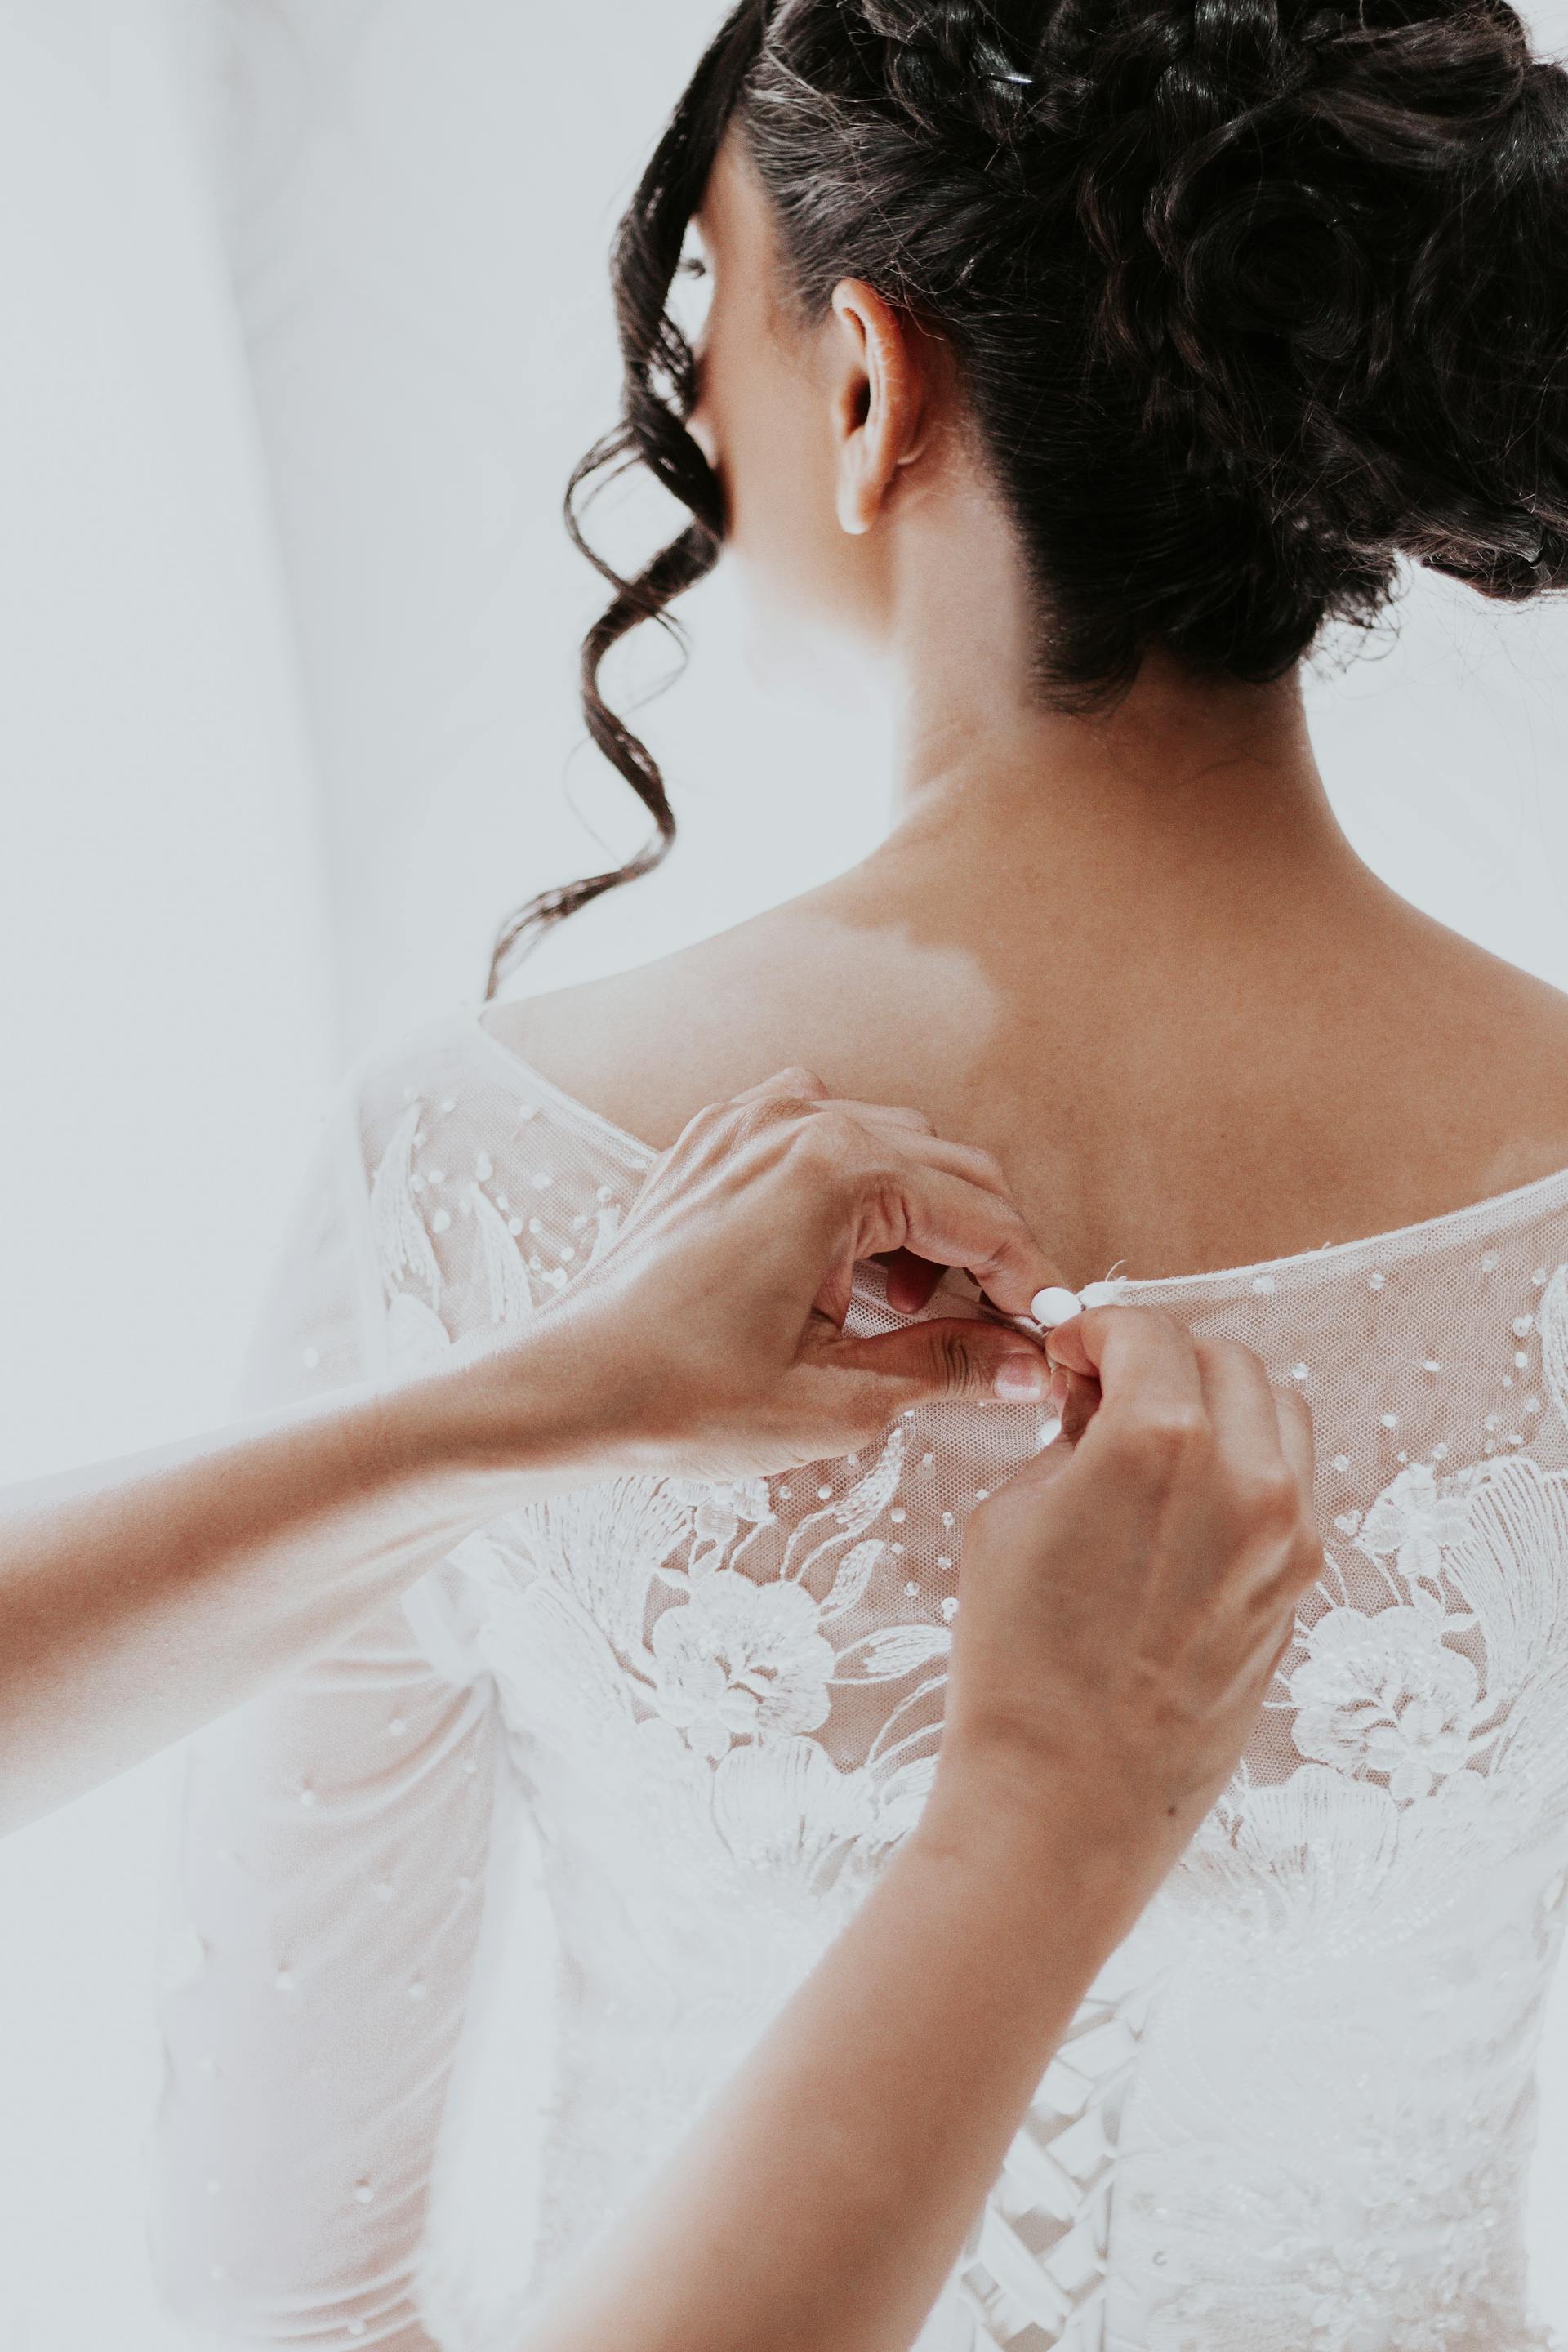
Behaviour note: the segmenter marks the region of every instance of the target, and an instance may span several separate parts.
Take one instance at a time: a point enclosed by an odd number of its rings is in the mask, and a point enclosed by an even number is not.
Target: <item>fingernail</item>
[[[1031,1301],[1030,1313],[1033,1319],[1046,1328],[1052,1328],[1078,1315],[1081,1310],[1079,1299],[1076,1294],[1064,1287],[1045,1287],[1037,1293]]]
[[[1037,1402],[1046,1395],[1047,1369],[1040,1356],[1031,1354],[1007,1359],[998,1368],[994,1378],[994,1391],[998,1398],[1012,1402]]]

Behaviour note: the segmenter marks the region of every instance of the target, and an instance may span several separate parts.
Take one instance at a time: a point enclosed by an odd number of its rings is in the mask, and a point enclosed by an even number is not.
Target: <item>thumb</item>
[[[908,1402],[965,1400],[1044,1404],[1047,1401],[1052,1368],[1042,1349],[1016,1330],[979,1317],[937,1318],[913,1322],[898,1330],[875,1337],[840,1335],[826,1352],[826,1360],[839,1369],[876,1376],[909,1390]]]

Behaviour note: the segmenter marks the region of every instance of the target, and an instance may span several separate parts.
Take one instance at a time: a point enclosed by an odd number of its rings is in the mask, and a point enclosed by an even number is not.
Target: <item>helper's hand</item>
[[[1026,1315],[1034,1294],[1062,1279],[1023,1222],[990,1155],[942,1139],[917,1111],[833,1099],[812,1072],[794,1068],[695,1117],[656,1166],[613,1242],[519,1338],[515,1356],[531,1400],[544,1362],[575,1418],[574,1452],[603,1469],[687,1469],[711,1477],[772,1473],[850,1450],[876,1437],[905,1408],[936,1398],[1041,1400],[1051,1377],[1040,1343],[984,1316],[931,1318],[874,1338],[843,1331],[856,1262],[878,1256],[887,1263],[889,1304],[919,1314],[948,1267],[966,1268],[1003,1314]],[[480,1368],[491,1428],[504,1425],[508,1350],[498,1351]]]
[[[1313,1450],[1310,1410],[1297,1392],[1274,1386],[1257,1353],[1237,1340],[1195,1338],[1163,1308],[1108,1306],[1086,1311],[1049,1333],[1049,1353],[1070,1377],[1062,1435],[977,1508],[966,1525],[941,1766],[928,1811],[931,1833],[960,1834],[975,1807],[1015,1806],[1058,1822],[1064,1807],[1124,1883],[1130,1926],[1226,1783],[1256,1720],[1274,1668],[1291,1638],[1299,1598],[1321,1572],[1323,1553],[1312,1514]]]

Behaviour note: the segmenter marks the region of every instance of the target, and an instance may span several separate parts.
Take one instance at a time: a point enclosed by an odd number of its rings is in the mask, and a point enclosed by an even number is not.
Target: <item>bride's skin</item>
[[[847,1095],[897,1095],[1000,1160],[1021,1208],[1076,1289],[1116,1269],[1135,1278],[1210,1270],[1361,1237],[1488,1197],[1568,1165],[1568,998],[1413,908],[1363,865],[1337,823],[1313,759],[1296,677],[1267,688],[1192,679],[1155,654],[1116,713],[1093,722],[1042,713],[1025,698],[1027,591],[1008,520],[971,453],[944,347],[910,331],[867,283],[842,280],[826,322],[805,333],[779,305],[768,201],[731,130],[695,222],[694,247],[711,273],[692,430],[721,477],[730,524],[723,562],[737,569],[770,671],[797,664],[804,682],[822,635],[884,679],[897,714],[894,831],[866,863],[790,904],[635,973],[500,1007],[489,1017],[509,1044],[615,1121],[655,1146],[668,1142],[695,1107],[798,1059]]]

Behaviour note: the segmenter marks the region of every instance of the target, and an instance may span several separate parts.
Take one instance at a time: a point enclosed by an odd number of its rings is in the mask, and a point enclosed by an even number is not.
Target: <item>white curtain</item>
[[[5,1267],[0,1479],[129,1449],[216,1420],[326,1087],[347,1052],[479,985],[493,927],[510,902],[640,837],[639,820],[580,739],[575,645],[601,594],[558,521],[568,467],[613,415],[616,366],[603,257],[617,209],[719,10],[718,0],[0,0],[0,602],[7,856],[0,863],[0,1213]],[[174,2352],[144,2273],[141,2150],[157,2075],[147,1996],[168,1767],[155,1763],[0,1847],[0,2344],[16,2352]],[[1316,736],[1343,821],[1369,859],[1420,904],[1513,960],[1568,986],[1568,630],[1560,615],[1506,616],[1422,581],[1394,652],[1314,692]],[[757,667],[722,570],[684,608],[696,652],[686,680],[640,716],[675,784],[687,838],[673,867],[571,925],[529,968],[529,986],[636,962],[806,886],[869,846],[882,810],[883,731],[840,681],[808,698]],[[1536,2231],[1542,2295],[1568,2323],[1568,1999],[1551,2060]],[[651,545],[676,512],[654,493],[595,510],[616,547]],[[645,693],[674,667],[658,642],[632,666]]]

